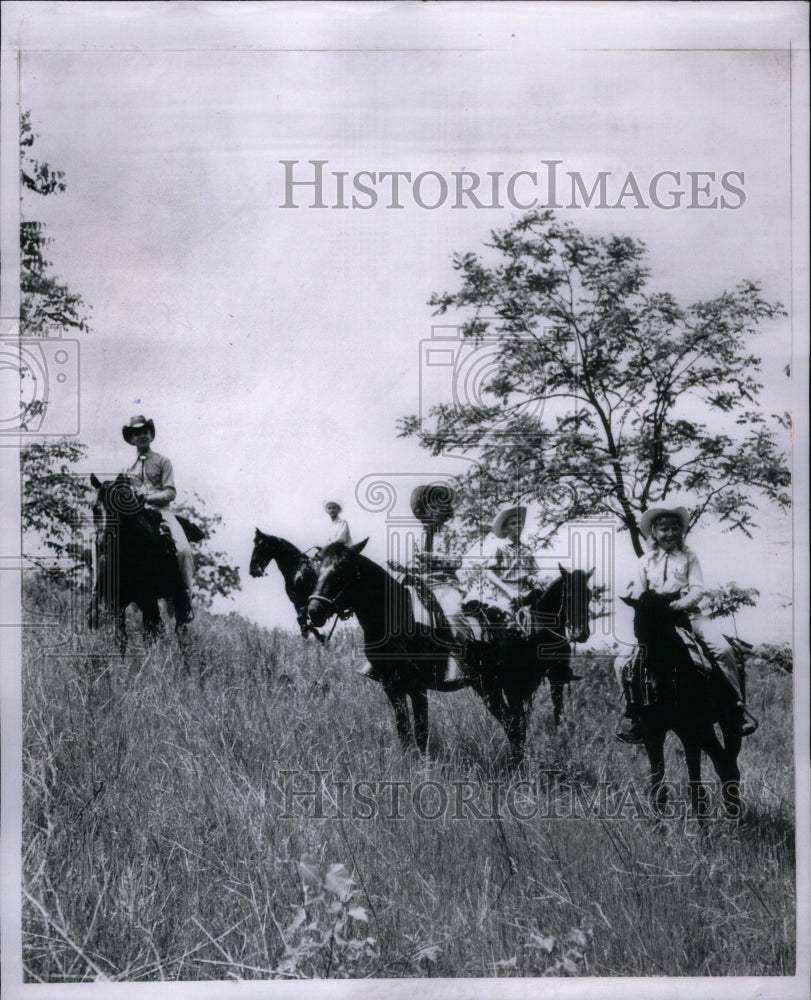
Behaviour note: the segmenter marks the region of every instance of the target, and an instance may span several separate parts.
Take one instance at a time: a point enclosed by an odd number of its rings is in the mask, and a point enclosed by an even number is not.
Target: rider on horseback
[[[329,499],[324,502],[323,506],[330,519],[330,529],[322,547],[335,542],[339,541],[347,545],[351,545],[352,541],[349,527],[347,521],[341,518],[342,509],[342,505],[337,499]]]
[[[132,417],[128,425],[122,426],[122,435],[127,443],[137,448],[136,462],[125,471],[132,483],[136,494],[143,497],[147,507],[160,509],[161,518],[168,529],[174,543],[181,575],[188,595],[188,613],[184,617],[186,622],[193,619],[191,600],[194,569],[193,555],[189,541],[180,523],[167,506],[177,497],[172,465],[169,459],[151,450],[151,443],[156,435],[154,421],[138,414]]]
[[[745,706],[743,667],[729,642],[718,630],[703,619],[698,605],[704,590],[702,570],[696,554],[683,543],[689,527],[689,514],[683,506],[671,509],[655,508],[644,512],[640,524],[640,531],[649,544],[650,552],[639,560],[639,578],[641,591],[651,590],[660,594],[678,593],[679,597],[670,604],[671,610],[688,614],[693,634],[703,641],[735,699],[735,725],[740,736],[750,735],[757,727]],[[628,684],[622,683],[627,708],[616,737],[625,743],[644,743],[644,734]],[[622,679],[636,651],[618,659],[616,666],[617,675]]]

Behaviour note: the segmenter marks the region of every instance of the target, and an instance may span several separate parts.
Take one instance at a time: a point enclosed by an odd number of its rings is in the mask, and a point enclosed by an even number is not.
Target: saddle
[[[641,646],[637,645],[628,661],[624,664],[621,681],[627,695],[629,705],[641,705],[648,706],[659,702],[660,693],[660,679],[649,669],[646,655]],[[711,652],[704,642],[689,629],[677,626],[676,630],[689,656],[690,668],[704,681],[709,682],[716,672],[716,664]]]

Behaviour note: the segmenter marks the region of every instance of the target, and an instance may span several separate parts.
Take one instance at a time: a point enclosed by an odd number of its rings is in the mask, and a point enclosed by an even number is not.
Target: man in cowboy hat
[[[324,544],[325,546],[334,542],[340,541],[346,545],[352,544],[349,527],[347,522],[339,517],[342,511],[342,506],[339,500],[331,499],[324,502],[323,507],[330,518],[331,524],[329,533]]]
[[[154,421],[137,414],[122,429],[122,435],[127,443],[135,447],[137,451],[136,459],[132,466],[125,470],[139,495],[143,497],[147,506],[160,509],[161,517],[168,528],[175,545],[181,575],[189,597],[187,622],[192,619],[191,600],[194,569],[193,555],[190,544],[182,527],[174,514],[167,507],[177,497],[172,465],[169,459],[151,450],[151,444],[155,437]]]
[[[649,552],[639,560],[639,592],[650,590],[662,594],[678,593],[679,597],[670,604],[671,609],[688,614],[693,633],[703,640],[735,699],[736,711],[735,721],[740,736],[747,736],[756,730],[757,724],[746,708],[743,692],[743,669],[731,645],[715,626],[701,616],[699,602],[704,592],[702,569],[696,554],[684,544],[684,537],[690,528],[690,516],[685,506],[670,508],[658,507],[645,511],[640,521],[640,532],[648,543]],[[615,668],[626,698],[626,712],[616,736],[625,743],[644,743],[644,732],[630,699],[630,689],[622,681],[623,673],[633,656],[633,652],[616,660]]]

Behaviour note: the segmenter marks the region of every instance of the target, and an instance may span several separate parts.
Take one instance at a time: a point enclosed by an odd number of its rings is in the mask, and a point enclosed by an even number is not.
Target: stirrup
[[[750,736],[756,732],[759,727],[759,721],[750,711],[744,702],[739,702],[737,706],[738,715],[736,721],[738,724],[738,734],[742,737]]]

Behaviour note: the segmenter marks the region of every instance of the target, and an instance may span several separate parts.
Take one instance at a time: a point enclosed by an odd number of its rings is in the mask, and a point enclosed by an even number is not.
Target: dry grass
[[[588,679],[572,688],[566,727],[553,731],[547,690],[541,689],[533,715],[527,763],[510,785],[504,737],[471,692],[431,696],[432,737],[427,761],[401,753],[382,688],[355,675],[356,635],[340,629],[327,651],[292,634],[262,630],[237,617],[202,617],[192,626],[184,656],[174,638],[118,656],[108,634],[71,634],[69,603],[30,584],[26,605],[61,615],[62,629],[28,629],[24,670],[24,967],[29,982],[440,976],[789,975],[795,967],[791,678],[772,674],[750,677],[750,701],[761,719],[761,731],[745,743],[742,758],[747,816],[743,823],[637,816],[646,788],[645,756],[612,740],[619,704],[608,662],[592,657],[580,667]],[[327,772],[320,819],[312,797],[290,797],[290,771],[302,771],[297,788],[314,787],[313,770]],[[391,781],[407,781],[400,818],[391,818]],[[669,778],[685,778],[679,750],[669,746]],[[362,781],[371,782],[373,807],[351,799]],[[467,794],[492,817],[476,818],[456,797]],[[500,783],[502,807],[492,809],[492,783]],[[580,818],[549,816],[570,811],[579,802]],[[416,808],[409,793],[420,786]]]

